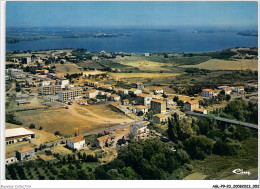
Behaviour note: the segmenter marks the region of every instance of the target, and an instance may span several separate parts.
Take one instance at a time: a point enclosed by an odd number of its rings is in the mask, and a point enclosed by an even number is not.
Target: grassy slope
[[[195,160],[191,162],[194,168],[194,172],[197,172],[202,174],[207,175],[206,180],[216,180],[223,179],[229,176],[233,176],[232,170],[240,168],[240,169],[247,170],[258,167],[258,141],[256,138],[252,138],[246,140],[242,142],[243,149],[235,156],[222,156],[212,155],[208,156],[205,160]],[[244,175],[246,179],[247,175]],[[254,173],[257,174],[257,172]]]

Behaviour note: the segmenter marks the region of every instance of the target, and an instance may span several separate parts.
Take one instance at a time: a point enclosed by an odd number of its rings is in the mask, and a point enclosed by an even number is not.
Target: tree
[[[30,124],[29,129],[35,129],[35,125],[34,124]]]
[[[231,99],[231,95],[227,94],[229,95],[226,95],[226,101],[229,101]]]
[[[192,159],[204,159],[208,153],[209,156],[212,152],[214,142],[213,140],[206,137],[207,136],[202,135],[196,136],[194,135],[187,139],[185,143],[186,150],[189,154]]]
[[[172,122],[171,121],[169,117],[168,119],[168,130],[167,131],[169,139],[173,141],[174,139],[173,126]]]
[[[57,131],[53,134],[60,136],[62,134],[58,131]]]
[[[186,163],[189,163],[190,162],[190,158],[186,151],[182,149],[178,149],[180,150],[177,150],[176,155],[177,159],[181,164],[182,165]]]
[[[173,98],[173,101],[178,102],[179,98],[180,97],[176,96]]]
[[[42,130],[42,126],[41,127],[40,125],[39,130]]]

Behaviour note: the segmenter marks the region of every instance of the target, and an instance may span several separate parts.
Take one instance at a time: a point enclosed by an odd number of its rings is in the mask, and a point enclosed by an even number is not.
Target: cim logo
[[[249,176],[251,173],[249,171],[245,171],[242,169],[236,169],[232,171],[234,174],[247,174]]]

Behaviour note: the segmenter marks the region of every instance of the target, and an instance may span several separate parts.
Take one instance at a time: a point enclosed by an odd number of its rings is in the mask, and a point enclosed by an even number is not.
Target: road
[[[136,124],[144,122],[145,121],[139,120],[138,121],[134,121],[129,123],[119,125],[113,126],[109,128],[102,129],[90,132],[83,134],[82,135],[82,136],[86,136],[96,134],[101,133],[105,131],[109,131],[111,130],[111,131],[115,129],[121,128],[134,124]],[[51,142],[45,144],[46,146],[51,147],[52,145],[56,145],[61,143],[62,141],[66,141],[67,138],[63,138],[63,139],[57,141]],[[37,149],[40,146],[36,146]]]
[[[214,116],[215,115],[202,114],[188,111],[188,112],[185,113],[188,114],[188,115],[198,117],[202,117],[210,119],[214,119],[218,121],[221,121],[233,124],[240,125],[248,127],[255,129],[258,129],[258,125],[253,124],[239,121],[235,120],[228,119]]]

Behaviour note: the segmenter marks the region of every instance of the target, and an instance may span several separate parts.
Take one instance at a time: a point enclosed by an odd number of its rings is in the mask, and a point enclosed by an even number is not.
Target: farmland
[[[175,77],[181,74],[173,73],[109,73],[109,74],[113,79],[117,80],[133,78],[160,78]]]
[[[211,59],[207,61],[196,65],[186,65],[181,67],[188,68],[195,68],[213,70],[241,70],[242,67],[242,71],[243,70],[252,69],[250,70],[257,71],[258,69],[258,60],[245,59],[241,60],[237,59],[239,60],[232,61],[216,59]]]
[[[80,73],[81,71],[79,70],[77,65],[73,63],[66,63],[64,64],[55,64],[56,69],[56,73]]]

